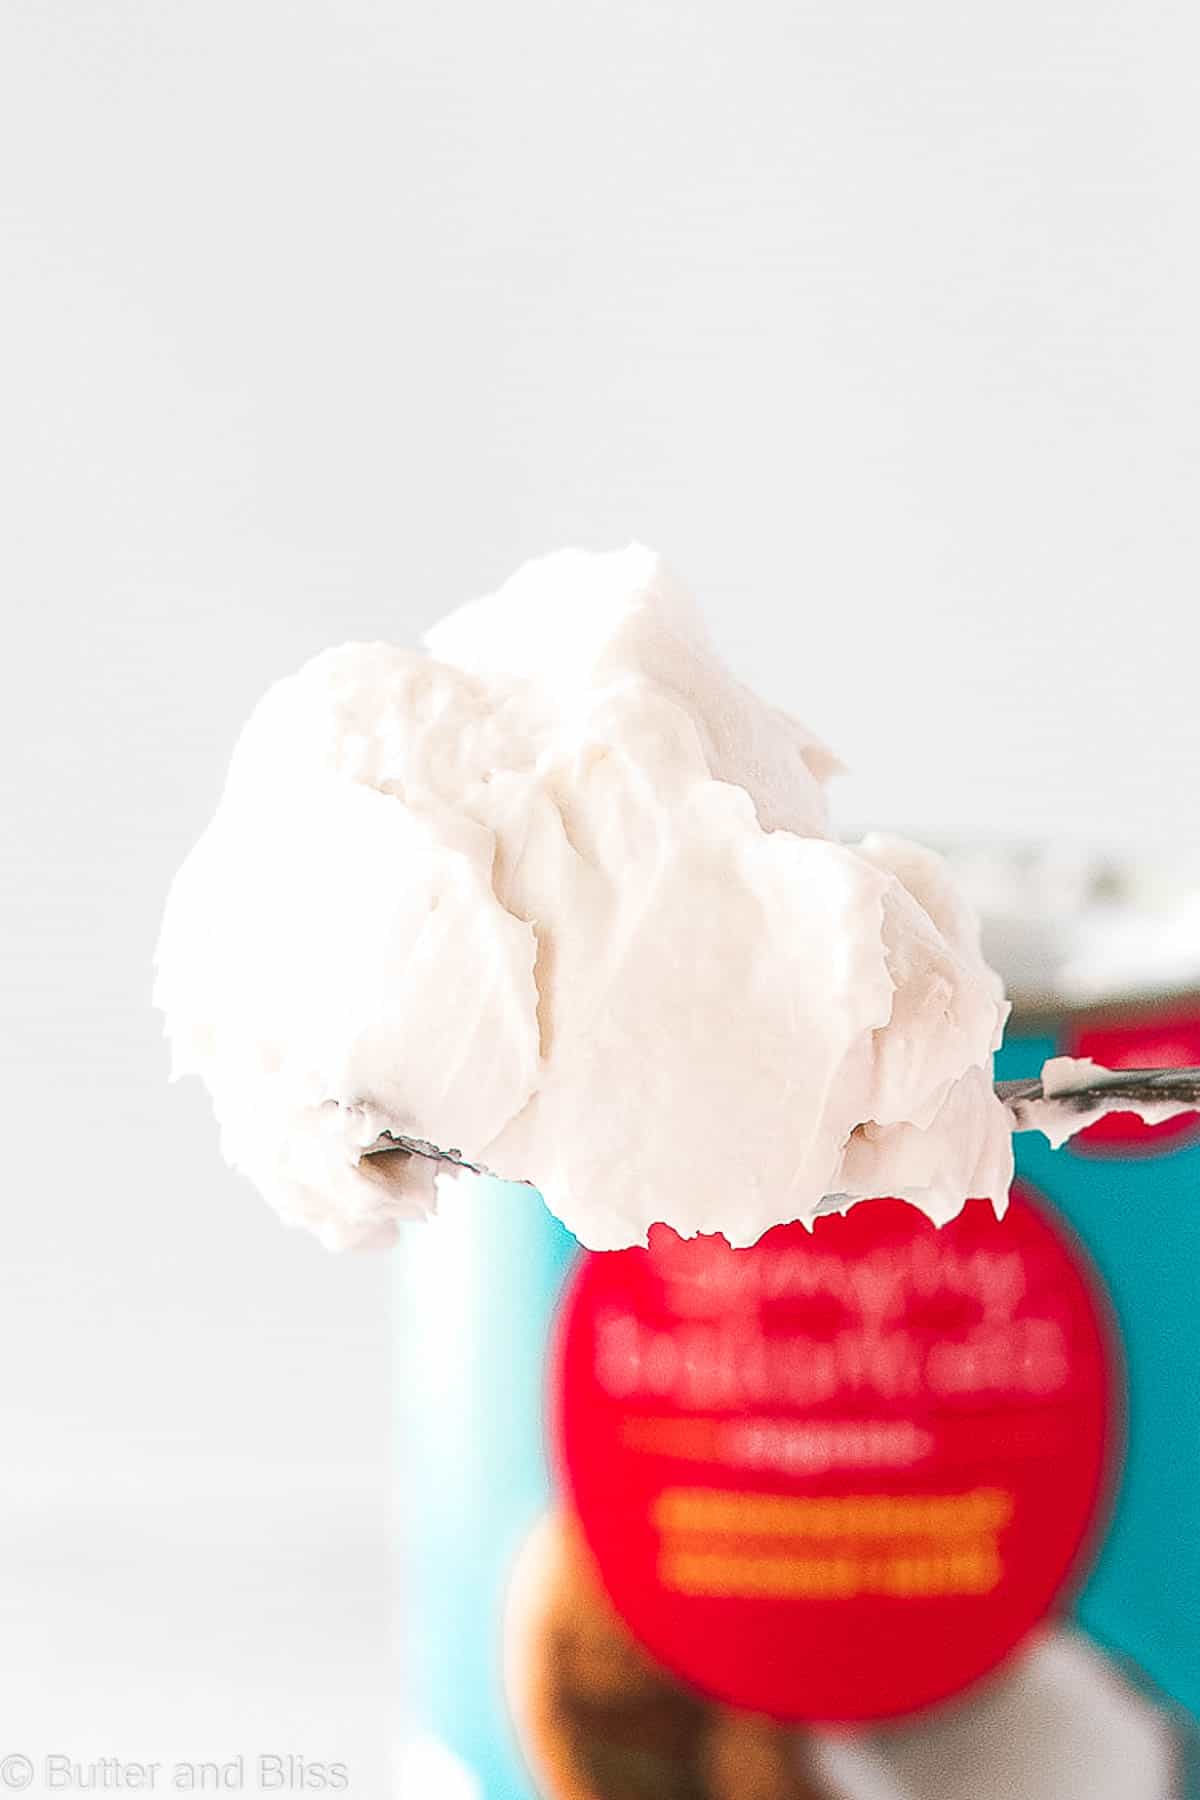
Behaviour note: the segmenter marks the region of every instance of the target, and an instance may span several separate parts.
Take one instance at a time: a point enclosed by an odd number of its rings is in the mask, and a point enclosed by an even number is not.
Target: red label
[[[1064,1052],[1072,1056],[1089,1057],[1110,1069],[1200,1067],[1200,1017],[1157,1014],[1143,1020],[1081,1025],[1070,1037]],[[1111,1113],[1068,1141],[1074,1150],[1100,1155],[1147,1154],[1179,1148],[1200,1138],[1200,1115],[1192,1111],[1151,1126],[1132,1113]]]
[[[940,1231],[903,1202],[877,1200],[815,1226],[780,1226],[749,1251],[655,1227],[649,1248],[585,1257],[564,1300],[551,1376],[559,1470],[612,1600],[638,1639],[665,1668],[722,1702],[789,1721],[858,1721],[903,1715],[954,1694],[995,1666],[1054,1604],[1097,1522],[1113,1461],[1115,1353],[1105,1305],[1079,1248],[1021,1192],[1002,1222],[980,1201]]]

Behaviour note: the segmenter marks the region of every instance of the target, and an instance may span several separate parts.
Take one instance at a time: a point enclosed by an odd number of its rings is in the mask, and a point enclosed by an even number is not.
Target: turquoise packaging
[[[510,1728],[503,1696],[500,1635],[504,1591],[516,1553],[546,1503],[548,1489],[542,1425],[545,1346],[556,1300],[579,1247],[532,1189],[488,1180],[453,1189],[435,1226],[409,1226],[397,1256],[399,1460],[401,1671],[408,1738],[445,1747],[476,1779],[482,1800],[535,1800]]]
[[[535,1800],[507,1717],[503,1689],[500,1618],[513,1558],[547,1501],[543,1383],[547,1335],[564,1278],[579,1250],[531,1189],[483,1181],[452,1192],[446,1213],[433,1228],[410,1227],[398,1258],[399,1472],[406,1735],[410,1742],[438,1744],[475,1780],[462,1787],[462,1800]],[[1181,1727],[1200,1714],[1200,1312],[1200,1143],[1190,1137],[1154,1154],[1094,1156],[1052,1149],[1035,1133],[1016,1139],[1018,1174],[1063,1213],[1086,1245],[1108,1286],[1124,1340],[1129,1380],[1128,1457],[1107,1539],[1076,1607],[1089,1635],[1180,1713]],[[1030,1075],[1071,1036],[1062,1018],[1012,1029],[996,1069],[1000,1078]]]
[[[1068,1145],[1056,1151],[1037,1133],[1024,1133],[1015,1140],[1018,1175],[1053,1202],[1079,1234],[1104,1279],[1116,1312],[1126,1352],[1129,1409],[1126,1460],[1111,1525],[1096,1567],[1077,1603],[1078,1617],[1094,1639],[1135,1664],[1154,1685],[1196,1718],[1200,1711],[1200,1334],[1200,1146],[1193,1135],[1178,1146],[1140,1154],[1085,1155]],[[1035,1074],[1048,1057],[1063,1052],[1064,1033],[1053,1029],[1013,1032],[997,1060],[998,1079]]]

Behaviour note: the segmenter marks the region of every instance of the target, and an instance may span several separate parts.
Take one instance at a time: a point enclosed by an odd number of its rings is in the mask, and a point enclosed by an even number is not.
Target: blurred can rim
[[[1004,979],[1012,1010],[1009,1029],[1029,1036],[1055,1021],[1132,1023],[1147,1016],[1200,1015],[1200,857],[1129,848],[1121,851],[1041,840],[990,840],[966,837],[941,840],[939,847],[960,889],[981,919],[984,955]],[[1172,954],[1162,958],[1163,943],[1174,939]],[[1115,948],[1115,968],[1104,972]]]

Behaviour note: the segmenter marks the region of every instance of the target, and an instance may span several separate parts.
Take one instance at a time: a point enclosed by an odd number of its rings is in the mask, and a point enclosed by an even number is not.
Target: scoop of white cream
[[[976,1195],[1003,1206],[1012,1172],[1008,1117],[991,1092],[991,1059],[1007,1013],[998,982],[981,957],[976,922],[933,853],[884,836],[846,847],[829,835],[822,784],[837,762],[802,725],[753,696],[721,665],[690,602],[653,554],[637,547],[610,556],[566,551],[526,566],[496,594],[462,608],[428,634],[429,655],[373,644],[331,650],[268,692],[244,730],[217,815],[175,879],[159,944],[156,1000],[165,1013],[176,1073],[198,1072],[211,1089],[226,1151],[288,1219],[310,1225],[332,1246],[390,1242],[398,1221],[433,1209],[435,1164],[417,1157],[361,1155],[382,1130],[456,1148],[500,1175],[530,1182],[589,1247],[640,1243],[654,1221],[750,1243],[778,1221],[813,1218],[825,1196],[903,1195],[942,1221]]]

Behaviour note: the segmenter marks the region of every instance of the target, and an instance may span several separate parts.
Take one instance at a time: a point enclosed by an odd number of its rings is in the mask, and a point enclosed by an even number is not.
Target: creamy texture
[[[976,920],[933,853],[882,835],[844,846],[830,834],[822,784],[837,762],[797,721],[753,696],[720,663],[687,596],[648,550],[602,555],[568,551],[528,565],[496,594],[460,609],[427,634],[429,654],[355,643],[326,653],[269,691],[244,730],[217,815],[175,880],[160,940],[157,989],[179,1073],[199,1072],[212,1094],[226,1152],[288,1219],[314,1227],[331,1246],[390,1242],[398,1221],[433,1209],[436,1163],[402,1154],[361,1157],[383,1129],[454,1148],[508,1179],[527,1180],[589,1247],[640,1243],[654,1221],[750,1243],[778,1221],[814,1218],[825,1196],[903,1195],[942,1221],[976,1195],[1003,1206],[1012,1174],[1008,1116],[991,1091],[991,1059],[1007,1013],[998,981],[981,957]]]

